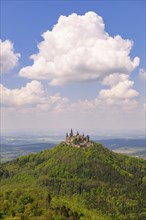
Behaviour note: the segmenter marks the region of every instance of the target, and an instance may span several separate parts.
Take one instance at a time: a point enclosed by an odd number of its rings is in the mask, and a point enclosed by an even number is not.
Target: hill
[[[21,157],[11,162],[7,162],[1,166],[0,174],[1,178],[1,219],[33,220],[80,220],[108,220],[112,219],[121,220],[143,220],[146,216],[146,177],[145,175],[146,161],[142,159],[138,159],[114,153],[111,151],[105,148],[100,144],[93,143],[93,146],[83,148],[70,146],[65,143],[61,143],[52,149],[43,151],[39,153]]]
[[[146,154],[145,150],[146,144],[146,139],[134,139],[123,138],[119,139],[108,139],[96,141],[101,143],[108,148],[113,151],[117,153],[121,153],[130,156],[132,156],[146,159]]]

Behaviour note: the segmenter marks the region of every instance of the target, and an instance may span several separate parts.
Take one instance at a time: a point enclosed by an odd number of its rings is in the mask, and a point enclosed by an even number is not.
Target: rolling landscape
[[[146,0],[125,1],[101,0],[54,0],[33,0],[29,1],[7,0],[0,0],[1,11],[0,22],[1,29],[0,44],[0,76],[1,80],[0,87],[0,220],[142,220],[146,219],[146,92],[146,58],[145,54],[146,42],[145,20],[146,16]]]
[[[1,155],[0,162],[2,163],[13,160],[20,156],[25,155],[27,155],[31,153],[36,153],[45,149],[49,149],[55,147],[58,143],[64,139],[64,135],[49,135],[47,136],[9,136],[1,137],[0,150]],[[99,136],[97,141],[97,135],[93,135],[93,140],[97,143],[101,143],[106,147],[111,150],[115,152],[131,156],[142,158],[146,159],[146,139],[142,138],[136,138],[138,139],[130,138],[113,138],[111,137],[110,139],[103,137],[101,138],[106,138],[101,140]]]
[[[38,153],[20,157],[10,162],[2,164],[0,169],[1,183],[0,182],[1,190],[1,210],[0,214],[2,219],[15,219],[34,220],[38,219],[43,220],[66,220],[70,219],[77,220],[89,220],[110,220],[114,219],[127,220],[143,220],[146,216],[146,203],[145,199],[146,195],[146,178],[145,173],[146,161],[142,159],[138,159],[114,153],[106,148],[101,144],[93,142],[92,146],[86,147],[78,147],[78,145],[67,144],[63,142],[52,149],[47,149]]]

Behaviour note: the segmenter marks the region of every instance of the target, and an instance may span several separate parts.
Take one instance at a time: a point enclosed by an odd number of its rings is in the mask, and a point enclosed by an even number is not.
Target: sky
[[[0,64],[1,70],[1,132],[4,134],[15,132],[30,133],[48,133],[52,131],[57,131],[64,132],[72,129],[97,134],[107,135],[118,134],[145,134],[145,85],[146,73],[145,52],[146,46],[145,42],[146,36],[145,24],[146,16],[146,10],[145,1],[95,1],[71,0],[61,1],[6,1],[1,1],[1,60]]]

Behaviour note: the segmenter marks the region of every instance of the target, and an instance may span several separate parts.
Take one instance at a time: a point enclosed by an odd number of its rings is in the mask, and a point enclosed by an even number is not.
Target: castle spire
[[[73,137],[73,130],[71,128],[71,131],[70,136]]]
[[[90,140],[90,138],[88,134],[86,137],[87,138],[87,142],[91,141]]]

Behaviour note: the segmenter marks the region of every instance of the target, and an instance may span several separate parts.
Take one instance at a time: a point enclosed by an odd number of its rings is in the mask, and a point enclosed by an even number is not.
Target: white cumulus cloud
[[[24,87],[15,89],[9,89],[1,84],[0,86],[1,106],[5,108],[12,108],[16,110],[19,109],[32,109],[36,108],[42,111],[51,110],[49,111],[56,112],[85,112],[89,111],[89,112],[93,110],[97,112],[101,110],[105,110],[111,106],[111,111],[116,109],[120,111],[125,110],[130,110],[134,109],[137,105],[137,101],[134,99],[138,96],[138,92],[132,88],[133,82],[127,79],[123,80],[123,81],[111,86],[110,89],[102,89],[97,96],[93,99],[79,100],[72,102],[67,98],[62,96],[58,93],[51,95],[49,95],[47,91],[43,86],[41,82],[34,80],[31,82],[26,84]]]
[[[1,105],[2,107],[23,108],[36,108],[36,107],[43,110],[54,109],[60,110],[64,104],[65,105],[68,101],[67,98],[61,96],[58,93],[51,96],[46,92],[41,83],[41,82],[34,80],[32,82],[25,84],[27,85],[19,89],[12,89],[12,90],[7,88],[2,85],[0,85],[1,99]]]
[[[127,112],[132,111],[138,107],[138,102],[137,98],[139,94],[136,90],[132,89],[133,83],[135,82],[128,80],[126,80],[121,82],[111,87],[109,88],[111,89],[104,89],[100,90],[100,91],[96,98],[92,100],[80,100],[75,103],[72,103],[71,108],[72,109],[73,109],[76,111],[83,111],[81,112],[88,111],[96,111],[96,113],[101,111],[106,112],[106,111],[110,111],[111,113],[117,111],[115,112],[119,112],[120,115],[123,112]]]
[[[20,54],[19,53],[15,53],[14,51],[14,47],[12,42],[8,40],[2,41],[0,39],[0,69],[1,73],[6,73],[10,71],[12,69],[17,66],[19,58],[20,58]]]
[[[68,16],[60,16],[57,23],[52,30],[49,30],[42,34],[43,41],[38,44],[38,53],[31,56],[31,58],[33,61],[33,65],[24,67],[19,72],[20,76],[32,79],[37,79],[41,80],[44,79],[48,80],[51,85],[61,85],[66,83],[82,81],[89,81],[96,80],[100,82],[110,75],[115,74],[129,75],[139,64],[139,59],[140,58],[136,57],[132,60],[129,55],[133,45],[133,41],[129,40],[122,39],[122,37],[118,35],[114,37],[110,36],[105,30],[105,26],[102,18],[93,12],[87,12],[86,14],[81,16],[74,13]]]
[[[139,72],[139,74],[140,78],[146,80],[146,71],[144,69],[140,69]]]
[[[124,80],[116,84],[109,89],[102,89],[99,93],[98,100],[99,100],[108,104],[108,105],[121,107],[122,108],[129,109],[133,108],[137,106],[137,102],[135,99],[139,94],[136,90],[132,89],[134,82],[127,79]]]
[[[100,90],[98,95],[97,96],[94,100],[89,100],[81,101],[82,106],[89,109],[106,109],[107,107],[111,107],[111,111],[117,109],[122,110],[131,110],[137,107],[138,103],[137,98],[139,94],[135,89],[133,89],[134,82],[130,80],[128,75],[124,74],[118,75],[120,74],[113,74],[106,77],[105,78],[101,83],[109,87],[109,89],[102,89]]]

